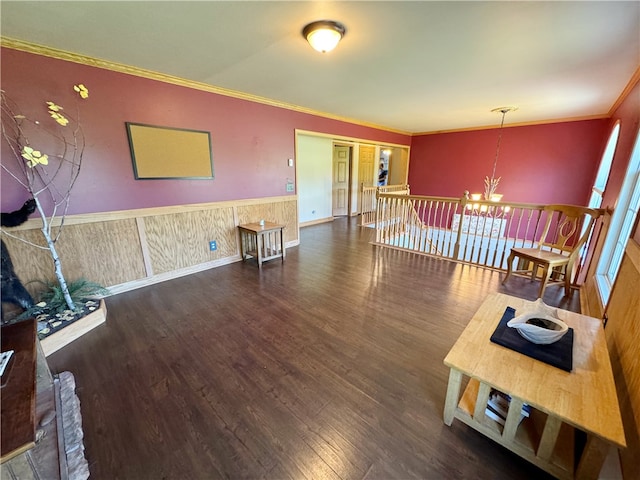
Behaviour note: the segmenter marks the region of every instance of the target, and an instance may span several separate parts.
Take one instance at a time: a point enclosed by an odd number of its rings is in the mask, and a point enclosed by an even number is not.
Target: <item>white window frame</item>
[[[603,153],[594,183],[592,187],[592,191],[588,205],[588,208],[599,209],[602,203],[604,193],[609,177],[613,159],[619,136],[620,128],[620,120],[618,120],[613,127]],[[593,230],[580,251],[580,261],[581,269],[588,251],[591,245]],[[585,233],[587,226],[585,223],[582,229],[581,236]]]
[[[616,206],[611,221],[607,235],[596,271],[595,280],[603,305],[607,305],[620,267],[626,246],[631,234],[640,206],[640,128],[637,133],[631,156]]]
[[[592,190],[590,201],[588,206],[595,209],[600,208],[606,185],[608,180],[613,159],[619,136],[620,128],[620,119],[615,124],[611,132],[606,147],[602,156],[600,164]]]

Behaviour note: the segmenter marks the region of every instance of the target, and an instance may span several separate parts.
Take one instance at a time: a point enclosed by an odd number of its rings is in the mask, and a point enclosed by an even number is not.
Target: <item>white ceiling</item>
[[[412,133],[480,127],[499,124],[501,116],[490,111],[497,107],[517,105],[518,111],[507,114],[506,124],[588,118],[607,115],[640,64],[640,1],[448,2],[392,1],[385,2],[245,1],[180,1],[38,2],[1,0],[1,35],[79,54],[151,70],[361,122]],[[305,24],[318,19],[331,19],[343,22],[348,32],[335,51],[323,55],[311,49],[300,33]]]

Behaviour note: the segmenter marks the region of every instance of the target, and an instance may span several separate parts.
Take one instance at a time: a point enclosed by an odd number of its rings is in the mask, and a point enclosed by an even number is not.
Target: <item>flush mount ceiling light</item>
[[[302,32],[304,37],[314,49],[320,52],[325,53],[332,51],[337,45],[345,34],[346,30],[344,26],[337,22],[329,20],[322,20],[313,22],[305,26]]]

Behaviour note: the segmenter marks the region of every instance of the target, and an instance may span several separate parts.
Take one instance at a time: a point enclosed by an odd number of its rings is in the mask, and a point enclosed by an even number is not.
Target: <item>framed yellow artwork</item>
[[[157,126],[126,122],[127,131],[133,166],[134,174],[136,179],[214,179],[214,174],[210,132]]]

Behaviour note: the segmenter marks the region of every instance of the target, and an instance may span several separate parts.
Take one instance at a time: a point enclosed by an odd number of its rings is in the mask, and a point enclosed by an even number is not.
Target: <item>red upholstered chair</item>
[[[538,298],[542,297],[548,284],[553,283],[564,283],[565,295],[569,295],[575,262],[579,258],[580,250],[587,240],[594,222],[600,214],[600,210],[577,206],[567,205],[548,205],[543,210],[546,220],[542,233],[536,247],[528,248],[512,248],[507,261],[508,267],[507,273],[502,283],[506,283],[512,273],[530,276],[533,282],[538,276],[541,282]],[[517,269],[513,269],[516,258],[518,259]]]

